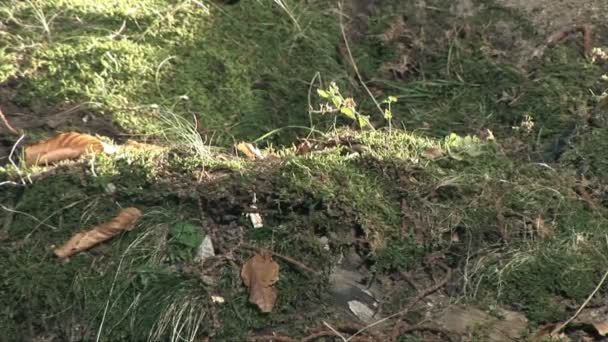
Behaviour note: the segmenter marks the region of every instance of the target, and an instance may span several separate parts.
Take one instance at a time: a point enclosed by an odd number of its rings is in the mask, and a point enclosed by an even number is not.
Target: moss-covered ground
[[[448,300],[490,309],[500,306],[525,314],[530,335],[542,324],[563,322],[592,294],[606,269],[608,251],[605,182],[605,86],[603,65],[582,57],[582,39],[570,39],[533,58],[526,48],[544,40],[523,13],[502,7],[492,0],[477,0],[471,16],[456,15],[450,0],[428,0],[423,8],[415,1],[376,1],[364,34],[350,43],[351,54],[379,102],[393,95],[391,127],[353,76],[352,64],[340,51],[342,38],[335,4],[325,1],[240,1],[237,5],[195,1],[12,0],[0,4],[0,107],[17,127],[22,114],[41,123],[26,125],[30,140],[69,130],[97,133],[87,120],[102,121],[120,133],[106,138],[121,142],[127,137],[168,146],[161,152],[129,151],[91,157],[46,168],[31,168],[0,158],[0,341],[237,341],[273,333],[300,338],[328,325],[355,319],[335,304],[329,279],[335,266],[354,253],[360,261],[356,268],[369,285],[381,288],[379,318],[399,312],[421,287],[431,286],[444,266],[452,270],[449,282],[440,291]],[[315,269],[313,273],[279,258],[278,301],[272,313],[264,314],[250,303],[239,270],[252,255],[252,247],[264,247]],[[63,262],[51,250],[80,230],[112,219],[120,208],[135,206],[144,213],[136,228]],[[369,116],[376,129],[355,129],[348,118],[334,113],[317,114],[322,101],[316,88],[326,89],[333,80],[345,97],[354,96],[359,111]],[[267,158],[253,162],[233,153],[233,142],[257,140]],[[196,247],[208,234],[217,254],[201,263],[193,260]],[[408,324],[423,322],[425,304],[410,308]],[[72,119],[53,126],[54,113],[75,106]],[[395,336],[402,341],[430,338],[428,333],[414,331]],[[254,229],[246,213],[260,212],[265,226]],[[305,138],[313,145],[310,152],[298,153],[296,138]],[[390,319],[374,335],[390,338]],[[590,303],[600,305],[605,288]],[[226,303],[212,301],[220,295]]]

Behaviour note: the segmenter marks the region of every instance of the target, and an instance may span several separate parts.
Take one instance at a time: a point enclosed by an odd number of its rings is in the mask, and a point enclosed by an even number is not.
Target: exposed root
[[[451,337],[451,333],[447,330],[437,327],[430,326],[426,325],[414,325],[416,326],[402,327],[400,328],[399,332],[399,336],[410,333],[420,331],[427,331],[432,333],[439,334],[443,335],[449,341],[453,341],[455,340]],[[400,324],[396,325],[397,326]]]
[[[272,255],[303,270],[315,276],[319,276],[322,275],[318,272],[307,266],[303,263],[288,256],[287,256],[271,251]],[[261,249],[250,245],[244,244],[243,243],[240,247],[260,253]]]
[[[286,336],[278,335],[275,334],[271,335],[263,335],[251,337],[248,340],[251,342],[300,342],[300,340],[291,338]]]
[[[445,272],[445,277],[432,286],[419,292],[419,294],[412,298],[408,304],[401,310],[396,314],[386,318],[399,317],[400,320],[394,325],[391,335],[393,341],[397,341],[402,332],[402,325],[401,321],[402,317],[410,311],[416,304],[429,295],[435,292],[441,288],[445,286],[451,277],[452,272],[450,268],[445,264],[441,261],[437,260],[433,260],[432,262],[442,268]]]

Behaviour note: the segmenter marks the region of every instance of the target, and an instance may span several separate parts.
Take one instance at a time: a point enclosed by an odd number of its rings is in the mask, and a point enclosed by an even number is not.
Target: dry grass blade
[[[2,121],[3,125],[8,129],[10,133],[17,136],[21,135],[9,122],[5,115],[4,114],[0,108],[0,121]]]

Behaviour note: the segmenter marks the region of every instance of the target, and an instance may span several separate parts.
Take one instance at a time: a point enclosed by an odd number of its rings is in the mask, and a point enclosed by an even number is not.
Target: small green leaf
[[[335,108],[339,108],[342,107],[343,99],[337,96],[335,96],[331,98],[331,100]]]
[[[173,244],[179,245],[190,248],[194,248],[198,246],[203,241],[203,236],[201,228],[187,222],[180,222],[171,227],[169,234],[170,233],[171,238],[169,242]]]
[[[360,128],[362,128],[367,126],[370,124],[369,120],[369,116],[359,115],[358,116],[358,121]]]
[[[394,103],[398,101],[398,99],[394,96],[389,96],[387,99],[388,103]]]
[[[340,109],[341,114],[342,113],[349,118],[355,120],[356,118],[356,117],[355,113],[353,109],[348,107],[343,107],[341,108]]]
[[[320,89],[317,89],[317,92],[319,96],[326,99],[330,97],[329,93],[324,90]]]

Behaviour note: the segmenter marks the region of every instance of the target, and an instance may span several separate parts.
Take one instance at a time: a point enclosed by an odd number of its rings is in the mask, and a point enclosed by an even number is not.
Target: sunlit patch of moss
[[[389,186],[381,176],[370,173],[357,166],[356,162],[346,160],[341,156],[339,150],[326,153],[291,159],[282,170],[282,176],[286,186],[281,192],[281,196],[286,198],[304,198],[309,197],[316,198],[328,212],[330,216],[349,218],[351,226],[345,225],[342,234],[348,234],[353,224],[360,226],[366,237],[376,249],[381,247],[388,232],[397,228],[399,222],[398,217],[397,200],[390,194]]]
[[[318,71],[332,80],[342,78],[345,73],[335,58],[334,46],[337,40],[337,24],[333,17],[324,13],[334,5],[322,4],[299,6],[293,9],[298,26],[279,8],[272,3],[255,2],[244,6],[215,7],[195,2],[184,2],[176,5],[169,1],[148,2],[135,0],[115,6],[88,2],[55,0],[46,2],[20,2],[13,7],[0,7],[16,19],[9,21],[7,40],[26,41],[41,47],[33,50],[11,48],[8,55],[26,61],[21,65],[10,63],[23,76],[22,81],[27,85],[18,99],[23,106],[34,103],[87,102],[101,103],[99,111],[112,116],[117,123],[137,133],[159,134],[165,125],[150,114],[149,105],[156,105],[190,118],[194,112],[202,127],[220,143],[231,143],[233,136],[249,139],[255,138],[274,128],[290,125],[310,125],[307,109],[309,84]],[[271,138],[280,140],[293,135],[292,131],[283,131]],[[36,30],[25,30],[25,22]]]
[[[149,95],[154,92],[154,81],[155,67],[164,57],[158,53],[154,47],[126,40],[110,41],[94,37],[79,39],[78,44],[70,43],[57,43],[47,49],[36,50],[32,57],[32,70],[38,71],[28,80],[28,87],[31,91],[31,97],[41,97],[51,100],[86,101],[100,102],[107,105],[124,106],[130,105],[129,98]]]

